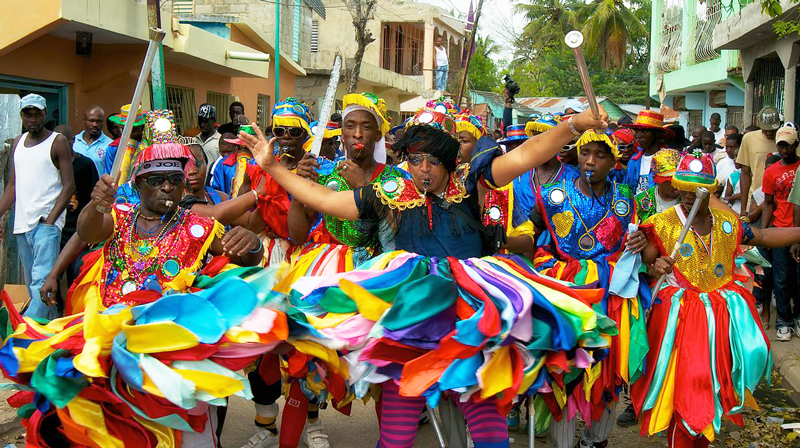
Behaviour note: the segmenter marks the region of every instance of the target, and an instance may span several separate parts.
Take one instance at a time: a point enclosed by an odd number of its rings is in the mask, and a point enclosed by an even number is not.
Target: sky
[[[519,2],[508,0],[484,0],[482,13],[479,22],[479,35],[484,36],[489,35],[498,45],[501,49],[500,54],[494,56],[494,59],[502,59],[509,60],[513,55],[513,38],[520,33],[526,23],[523,16],[514,13],[514,5]],[[443,8],[448,11],[455,10],[465,15],[469,12],[470,0],[417,0],[422,2],[432,4]],[[473,0],[473,8],[477,10],[478,0]]]

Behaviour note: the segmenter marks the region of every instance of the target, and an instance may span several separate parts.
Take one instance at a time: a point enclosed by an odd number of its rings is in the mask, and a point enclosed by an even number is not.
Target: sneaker
[[[518,431],[520,427],[521,422],[519,412],[519,411],[516,407],[511,409],[507,417],[507,425],[509,431]]]
[[[637,424],[637,420],[634,409],[632,405],[628,405],[624,411],[619,415],[616,422],[618,426],[623,427],[628,427],[633,426]]]
[[[595,443],[589,442],[585,440],[581,436],[578,446],[578,448],[606,448],[608,444],[608,441],[599,442]]]
[[[776,335],[776,339],[779,341],[790,341],[792,336],[791,331],[788,327],[782,327],[777,330]]]
[[[794,334],[799,337],[800,337],[800,321],[795,321],[793,327]]]
[[[255,433],[242,448],[279,448],[279,439],[278,435],[264,428],[257,427]]]
[[[303,441],[309,448],[330,448],[330,445],[328,441],[328,435],[324,432],[321,420],[317,419],[317,421],[313,423],[307,423],[306,426]]]

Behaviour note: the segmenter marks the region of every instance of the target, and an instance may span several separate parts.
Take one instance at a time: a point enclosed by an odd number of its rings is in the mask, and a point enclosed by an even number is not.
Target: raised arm
[[[201,216],[212,217],[224,225],[231,225],[248,212],[249,210],[257,205],[257,197],[253,189],[244,194],[232,199],[211,205],[209,204],[197,203],[192,206],[191,210]]]
[[[760,229],[751,227],[755,237],[745,243],[749,245],[758,246],[769,248],[775,248],[788,247],[800,243],[800,228],[796,227],[786,228],[773,227],[764,229]]]
[[[353,192],[349,191],[336,192],[326,187],[299,176],[288,170],[278,163],[274,156],[272,149],[276,139],[267,140],[260,129],[253,123],[257,137],[244,133],[240,133],[240,138],[244,140],[251,151],[260,167],[266,171],[296,200],[324,214],[333,216],[346,220],[357,220],[359,216]]]
[[[116,185],[110,175],[104,174],[96,185],[91,195],[92,201],[83,208],[78,218],[77,227],[77,233],[82,240],[87,243],[92,244],[98,243],[106,240],[112,236],[114,231],[114,224],[113,219],[110,213],[102,213],[97,210],[97,205],[110,210],[115,200]]]
[[[546,162],[551,159],[567,144],[575,138],[567,120],[562,122],[555,128],[531,138],[512,151],[495,159],[492,164],[492,175],[495,185],[500,186],[506,185],[527,171]],[[599,120],[593,118],[589,109],[572,117],[572,125],[579,133],[589,129],[604,129],[608,126],[607,122],[608,116],[603,107],[599,106],[601,116]]]
[[[62,184],[62,190],[57,198],[53,208],[44,223],[51,225],[55,223],[58,218],[63,212],[76,188],[74,179],[72,163],[72,151],[65,137],[59,134],[56,137],[51,150],[51,159],[59,171]]]

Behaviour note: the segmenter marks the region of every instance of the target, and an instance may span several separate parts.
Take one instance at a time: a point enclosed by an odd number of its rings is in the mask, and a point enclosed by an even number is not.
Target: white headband
[[[349,105],[342,111],[342,121],[346,119],[347,115],[355,111],[365,111],[371,114],[375,118],[379,131],[384,121],[371,109],[363,106],[352,104],[354,105]],[[385,164],[387,159],[385,138],[382,134],[380,141],[376,142],[373,154],[374,160],[378,163]]]

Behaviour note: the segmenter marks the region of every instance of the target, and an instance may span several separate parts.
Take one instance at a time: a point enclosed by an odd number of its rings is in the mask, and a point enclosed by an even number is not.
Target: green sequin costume
[[[375,238],[364,230],[359,221],[344,220],[328,215],[324,215],[324,221],[325,227],[332,236],[342,244],[352,247],[361,247],[374,245],[369,241]],[[341,175],[339,169],[334,169],[330,174],[324,175],[320,175],[318,179],[319,183],[335,191],[350,191],[354,190]],[[389,179],[404,178],[404,173],[399,169],[394,166],[386,165],[381,173],[372,180],[370,184],[387,182]]]

